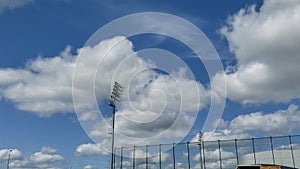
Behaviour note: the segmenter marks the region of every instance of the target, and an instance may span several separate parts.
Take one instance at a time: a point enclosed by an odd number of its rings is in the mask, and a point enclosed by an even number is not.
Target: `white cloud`
[[[137,148],[133,153],[132,149],[128,152],[122,152],[127,154],[128,153],[128,157],[129,157],[132,159],[134,156],[135,160],[135,166],[138,168],[145,168],[148,163],[148,167],[150,168],[154,165],[152,164],[159,164],[160,162],[165,163],[169,160],[171,160],[171,155],[168,153],[163,152],[160,154],[155,152],[151,153],[148,152],[147,155],[145,151]],[[125,167],[132,167],[133,160],[128,160],[127,159],[122,162],[122,166]],[[120,163],[117,163],[117,167],[119,167]],[[148,157],[148,161],[146,161],[146,157]]]
[[[82,168],[84,169],[93,169],[93,167],[89,165],[87,165]]]
[[[169,138],[181,139],[190,130],[198,110],[203,108],[209,103],[209,94],[200,83],[192,79],[191,71],[183,65],[173,67],[167,74],[163,74],[156,71],[152,68],[157,68],[154,62],[148,58],[143,58],[133,51],[133,44],[124,37],[119,36],[111,39],[105,40],[92,47],[88,46],[78,49],[78,54],[72,55],[68,46],[60,55],[50,58],[39,58],[32,60],[22,69],[11,69],[13,68],[0,69],[0,96],[4,99],[12,101],[18,109],[32,112],[41,117],[48,117],[56,113],[74,112],[72,94],[72,90],[75,91],[74,97],[75,103],[79,111],[77,111],[79,119],[83,123],[99,121],[93,125],[89,124],[91,128],[85,129],[93,138],[95,142],[110,145],[110,137],[107,133],[109,126],[106,122],[109,118],[99,120],[100,113],[96,110],[89,108],[96,95],[97,103],[101,103],[105,99],[109,98],[112,83],[111,82],[115,80],[122,84],[125,88],[124,96],[116,116],[116,132],[128,138],[116,138],[116,146],[131,144],[130,138],[142,138],[133,142],[143,144],[147,143],[160,142],[164,139]],[[75,64],[77,67],[74,78],[74,82],[72,87],[72,76],[74,72]],[[156,139],[157,135],[163,136],[163,139]]]
[[[218,120],[219,127],[214,131],[206,132],[203,133],[203,139],[205,148],[206,168],[214,168],[219,167],[219,160],[218,162],[219,154],[218,144],[217,140],[227,140],[242,139],[246,139],[259,136],[273,136],[293,134],[293,132],[299,131],[300,127],[300,111],[298,106],[291,104],[287,109],[283,110],[278,110],[274,112],[269,113],[261,112],[254,112],[252,113],[239,115],[232,120],[227,122],[222,119]],[[222,142],[222,146],[220,150],[222,158],[222,164],[224,168],[232,168],[236,163],[234,151],[228,151],[228,147],[234,148],[233,142],[228,142],[224,141],[226,142]],[[241,146],[238,151],[242,154],[248,153],[252,151],[250,147],[245,146]],[[200,155],[199,153],[191,158],[195,161],[200,161]],[[199,141],[198,140],[198,134],[190,141],[195,142]],[[281,146],[275,149],[283,149],[287,147],[290,148],[289,144],[288,146]],[[199,165],[194,167],[200,167]]]
[[[87,112],[80,114],[81,115],[77,118],[82,121],[95,120],[97,117],[95,112]]]
[[[10,159],[13,160],[18,160],[22,159],[22,155],[20,151],[17,149],[4,149],[0,149],[0,161],[6,161],[8,160],[9,152],[11,150],[10,155]]]
[[[257,112],[245,115],[240,115],[234,119],[230,122],[230,128],[237,131],[244,132],[262,132],[269,135],[285,135],[291,133],[300,129],[300,111],[297,105],[290,105],[287,110],[279,110],[273,113],[269,113],[265,114],[261,112]]]
[[[55,154],[57,151],[57,149],[52,148],[48,146],[44,146],[46,147],[42,147],[41,152],[45,154]]]
[[[41,152],[37,152],[33,154],[28,157],[23,157],[19,149],[12,149],[11,154],[10,152],[11,157],[10,158],[10,165],[9,163],[10,168],[22,168],[27,169],[32,168],[51,169],[60,169],[57,165],[58,163],[63,161],[65,159],[60,155],[56,154],[56,150],[52,148],[48,147],[43,147]],[[7,161],[9,149],[4,149],[0,150],[0,161],[3,160]],[[46,153],[49,152],[51,153]]]
[[[203,141],[208,141],[225,140],[240,139],[245,138],[249,138],[249,134],[241,132],[235,131],[237,130],[232,130],[229,128],[225,129],[218,129],[214,131],[211,131],[203,133]],[[197,142],[198,136],[198,135],[192,139],[193,142]]]
[[[208,161],[218,161],[219,159],[219,149],[214,149],[212,150],[205,150],[205,159]],[[222,160],[235,159],[236,156],[235,156],[234,152],[226,151],[221,148],[221,150],[220,148]],[[200,154],[198,154],[200,153],[196,154],[193,158],[194,161],[199,161],[200,159]]]
[[[72,90],[72,74],[74,67],[75,58],[69,54],[70,48],[68,47],[61,55],[51,58],[42,58],[40,57],[28,63],[25,69],[11,69],[13,68],[0,69],[0,95],[4,98],[13,101],[16,105],[18,109],[33,112],[39,116],[43,117],[47,117],[56,112],[70,112],[74,111],[71,92]]]
[[[215,144],[212,149],[205,149],[205,164],[206,168],[211,169],[218,168],[220,167],[219,156],[219,155],[221,151],[222,163],[222,168],[232,168],[236,167],[236,157],[234,152],[230,151],[225,151],[225,150],[221,148],[220,150],[218,149],[216,144]],[[200,153],[197,154],[192,157],[193,162],[194,161],[199,162],[201,158],[203,159],[203,155],[201,152],[201,156],[200,158]],[[199,163],[193,167],[191,168],[201,168],[201,166]],[[208,144],[210,143],[208,142],[207,142]]]
[[[285,110],[278,110],[274,112],[269,113],[261,112],[254,112],[252,113],[239,115],[233,119],[229,122],[225,122],[223,119],[219,120],[221,125],[214,131],[204,132],[203,135],[203,141],[229,140],[238,139],[249,138],[262,135],[266,136],[285,135],[292,134],[300,129],[300,111],[298,106],[292,104]],[[198,140],[198,134],[190,141],[195,142],[199,141]]]
[[[100,146],[96,144],[89,143],[87,144],[82,144],[77,147],[75,153],[78,156],[93,156],[104,155],[108,153],[106,152],[100,148]]]
[[[7,9],[12,9],[19,8],[23,6],[33,2],[33,0],[0,0],[0,14],[6,10]]]
[[[296,0],[277,1],[273,0],[265,0],[263,5],[259,11],[255,11],[254,7],[247,9],[243,9],[233,16],[228,19],[227,25],[221,29],[221,32],[228,41],[231,52],[235,54],[238,62],[237,67],[237,71],[225,74],[227,85],[227,95],[231,100],[240,102],[245,104],[250,103],[283,102],[287,102],[291,100],[300,98],[300,81],[299,72],[300,56],[299,58],[300,50],[299,46],[300,40],[300,12],[300,1]],[[214,77],[214,83],[218,83],[219,79],[223,77],[224,73],[221,73]]]
[[[28,159],[30,162],[37,163],[53,163],[58,162],[63,160],[63,157],[59,155],[55,154],[50,154],[39,152],[37,152],[30,156],[30,158]]]
[[[236,166],[236,159],[230,159],[222,161],[222,168],[235,168]],[[220,164],[219,161],[209,161],[211,162],[207,162],[205,166],[206,166],[207,169],[213,169],[220,168]],[[195,169],[196,167],[199,168],[200,166],[201,165],[196,165]]]

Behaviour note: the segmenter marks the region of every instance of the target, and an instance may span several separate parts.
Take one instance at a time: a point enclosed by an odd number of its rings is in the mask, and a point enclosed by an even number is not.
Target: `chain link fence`
[[[192,142],[173,144],[150,145],[129,147],[115,148],[114,165],[114,169],[234,169],[238,165],[261,164],[270,164],[287,166],[296,168],[300,168],[300,135],[295,135],[291,136],[268,137],[245,139],[223,140],[214,141]]]

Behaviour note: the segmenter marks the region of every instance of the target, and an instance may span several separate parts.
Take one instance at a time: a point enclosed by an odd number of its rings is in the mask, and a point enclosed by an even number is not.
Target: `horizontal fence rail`
[[[234,169],[239,165],[262,164],[281,165],[296,168],[300,168],[300,135],[294,135],[292,136],[285,136],[267,137],[244,139],[210,141],[194,142],[190,142],[175,144],[169,144],[151,145],[128,147],[115,148],[114,165],[114,169]]]

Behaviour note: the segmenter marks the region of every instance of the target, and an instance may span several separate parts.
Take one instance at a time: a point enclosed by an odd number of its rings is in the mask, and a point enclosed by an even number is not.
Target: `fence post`
[[[202,142],[202,146],[203,156],[203,161],[204,169],[206,169],[206,165],[205,156],[205,149],[204,142]]]
[[[173,143],[173,149],[172,147],[173,155],[173,168],[175,169],[176,168],[175,155],[175,143]]]
[[[239,159],[238,154],[237,143],[237,139],[234,139],[235,151],[236,155],[237,165],[239,165]]]
[[[202,155],[201,143],[199,141],[198,146],[199,144],[199,149],[200,161],[200,165],[201,169],[203,169]]]
[[[121,147],[121,158],[120,169],[122,169],[123,165],[122,167],[123,163],[123,147]]]
[[[115,147],[113,155],[113,169],[115,169],[116,157],[116,153],[117,151]]]
[[[273,161],[273,165],[275,165],[275,158],[274,154],[273,141],[272,137],[270,137],[270,142],[272,155]]]
[[[253,152],[254,159],[254,163],[257,164],[256,161],[255,147],[254,138],[252,138],[252,142]]]
[[[133,149],[133,169],[135,169],[135,152],[136,146],[134,146]]]
[[[146,169],[148,169],[148,145],[146,145]]]
[[[189,146],[190,142],[187,142],[187,152],[188,164],[188,168],[190,169],[190,151]]]
[[[161,144],[159,144],[159,165],[160,169],[162,168],[161,161],[162,163],[161,158]]]
[[[293,146],[290,134],[289,136],[289,140],[291,152],[293,164],[294,169],[295,167],[295,162],[294,155]]]
[[[220,169],[222,169],[222,162],[221,151],[221,147],[220,140],[218,140],[219,156]]]

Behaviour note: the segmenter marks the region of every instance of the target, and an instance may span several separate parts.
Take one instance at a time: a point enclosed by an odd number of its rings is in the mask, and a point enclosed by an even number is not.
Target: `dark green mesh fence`
[[[115,151],[116,155],[114,157],[114,167],[117,169],[234,169],[238,165],[261,164],[269,164],[282,165],[296,168],[300,168],[300,135],[296,135],[292,136],[268,137],[246,139],[224,140],[197,142],[191,142],[175,144],[148,145],[142,146],[126,147],[116,148]]]

